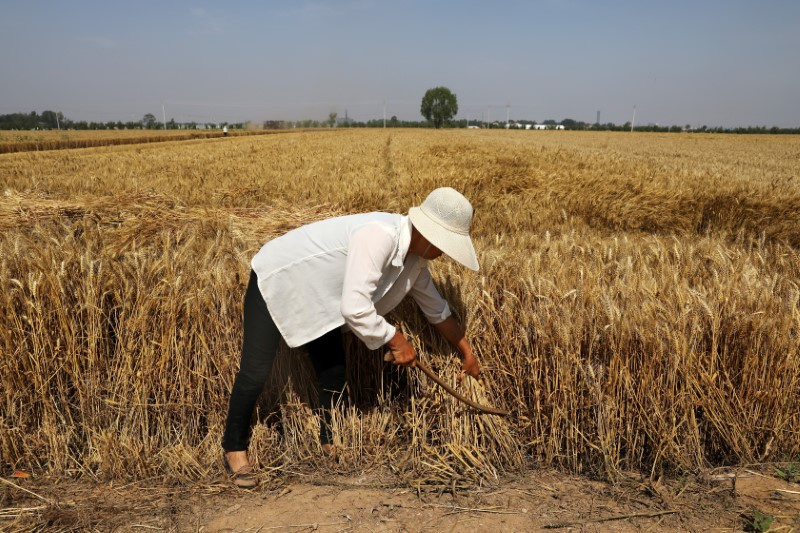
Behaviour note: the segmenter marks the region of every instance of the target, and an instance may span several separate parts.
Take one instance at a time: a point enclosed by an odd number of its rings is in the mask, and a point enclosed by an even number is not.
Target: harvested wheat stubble
[[[536,462],[613,479],[625,470],[654,474],[787,458],[800,453],[800,341],[800,274],[797,167],[800,142],[792,139],[588,134],[524,136],[511,132],[344,131],[335,133],[237,138],[224,143],[131,146],[0,156],[0,351],[0,381],[9,392],[0,403],[0,451],[6,464],[62,476],[85,475],[102,479],[214,480],[219,473],[219,444],[228,395],[238,361],[242,297],[251,258],[264,241],[301,224],[344,213],[373,210],[403,212],[436,186],[451,185],[463,191],[477,208],[474,231],[482,271],[475,275],[444,259],[431,265],[439,287],[465,325],[484,370],[482,382],[457,382],[458,360],[409,303],[389,317],[407,333],[422,357],[442,378],[476,401],[513,412],[510,418],[476,415],[415,372],[385,367],[381,352],[370,352],[349,336],[349,377],[355,405],[336,409],[333,434],[344,451],[335,465],[317,458],[316,424],[302,403],[314,395],[310,365],[300,351],[284,349],[273,379],[282,394],[261,402],[261,420],[275,407],[280,414],[255,426],[252,454],[266,472],[302,472],[314,467],[348,473],[390,464],[398,478],[413,486],[460,487],[486,483]]]
[[[0,154],[22,152],[90,148],[121,145],[183,141],[192,140],[221,139],[228,136],[219,131],[209,131],[151,130],[147,131],[139,130],[123,130],[101,131],[92,130],[67,132],[55,131],[43,131],[32,134],[17,134],[13,135],[0,133]],[[230,132],[229,136],[261,135],[296,132],[292,130],[239,130]]]

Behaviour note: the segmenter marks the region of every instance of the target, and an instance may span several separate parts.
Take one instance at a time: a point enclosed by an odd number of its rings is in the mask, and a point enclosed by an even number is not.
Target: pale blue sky
[[[388,116],[419,120],[419,103],[426,89],[445,84],[459,97],[459,118],[505,120],[508,102],[512,119],[542,120],[571,118],[593,123],[600,109],[602,122],[629,122],[636,104],[636,124],[732,126],[758,125],[800,127],[800,0],[662,0],[658,1],[518,0],[445,2],[433,0],[247,1],[90,1],[0,0],[0,113],[59,110],[72,120],[137,120],[147,112],[161,118],[162,102],[168,119],[202,121],[325,118],[331,110],[361,120],[382,117],[384,100]]]

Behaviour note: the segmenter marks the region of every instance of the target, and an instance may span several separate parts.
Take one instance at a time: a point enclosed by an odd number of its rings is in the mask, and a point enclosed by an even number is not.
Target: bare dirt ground
[[[391,477],[374,474],[352,477],[305,477],[267,479],[253,492],[234,489],[221,479],[219,484],[190,487],[153,486],[153,480],[129,484],[74,482],[49,483],[45,480],[7,478],[0,486],[0,531],[137,531],[362,532],[486,531],[497,532],[538,531],[759,531],[755,510],[772,519],[769,531],[800,531],[800,485],[775,478],[769,468],[715,470],[702,476],[654,483],[634,476],[612,484],[550,471],[536,471],[504,480],[496,486],[461,490],[426,491],[396,485]]]

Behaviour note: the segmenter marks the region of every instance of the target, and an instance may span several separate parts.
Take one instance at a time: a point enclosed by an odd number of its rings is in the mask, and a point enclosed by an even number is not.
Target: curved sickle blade
[[[482,405],[460,394],[447,384],[437,375],[418,359],[413,364],[418,368],[432,380],[440,386],[451,395],[460,401],[484,413],[493,414],[503,416],[510,416],[511,412],[496,408]],[[383,357],[386,362],[394,360],[390,352]]]

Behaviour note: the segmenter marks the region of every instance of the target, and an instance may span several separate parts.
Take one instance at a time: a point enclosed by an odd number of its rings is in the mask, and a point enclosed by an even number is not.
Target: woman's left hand
[[[474,355],[470,354],[462,357],[462,370],[467,374],[474,378],[478,378],[480,374],[480,367],[479,363],[477,359]]]

